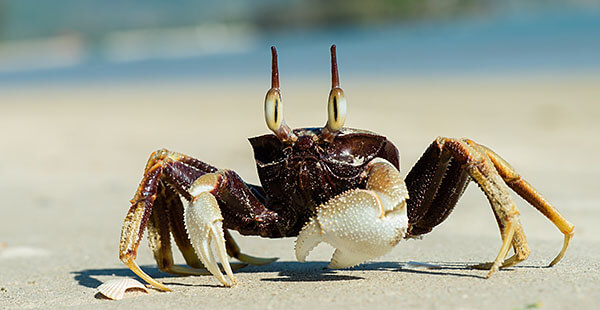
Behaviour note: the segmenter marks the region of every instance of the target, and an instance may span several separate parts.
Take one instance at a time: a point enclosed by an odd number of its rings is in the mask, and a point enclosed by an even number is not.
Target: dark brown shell
[[[342,192],[355,188],[364,188],[364,176],[360,174],[364,171],[366,164],[374,158],[379,157],[386,159],[399,169],[399,153],[395,146],[384,137],[371,132],[355,129],[345,128],[340,131],[332,143],[321,142],[318,138],[321,128],[303,128],[293,130],[299,139],[292,145],[282,143],[276,136],[271,134],[250,138],[249,140],[253,148],[259,177],[265,193],[267,207],[291,220],[289,230],[286,235],[295,236],[309,217],[313,215],[316,207]]]

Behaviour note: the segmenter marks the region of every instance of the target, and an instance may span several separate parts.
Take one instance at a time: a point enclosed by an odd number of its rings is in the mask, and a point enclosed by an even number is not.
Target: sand
[[[560,249],[563,235],[537,211],[518,198],[522,221],[532,252],[529,260],[484,279],[486,272],[467,268],[471,264],[492,260],[500,247],[499,231],[486,200],[476,186],[471,185],[450,218],[421,240],[402,241],[390,254],[346,271],[325,269],[333,249],[323,244],[311,253],[308,264],[296,262],[293,252],[294,238],[273,240],[235,235],[244,252],[281,259],[267,266],[246,268],[235,273],[239,283],[235,288],[223,288],[214,277],[175,277],[159,272],[144,239],[136,261],[150,274],[172,288],[173,292],[128,293],[123,300],[113,301],[97,298],[96,287],[109,279],[135,276],[118,259],[119,230],[149,153],[163,147],[196,157],[220,167],[234,169],[249,182],[258,181],[247,137],[267,133],[262,113],[262,102],[268,81],[234,82],[200,80],[62,84],[4,87],[0,92],[0,138],[3,154],[0,164],[0,308],[190,308],[233,309],[448,308],[457,309],[594,308],[600,301],[600,238],[598,184],[600,168],[597,161],[600,107],[600,78],[592,75],[563,75],[559,77],[540,76],[378,80],[350,78],[343,83],[349,101],[347,126],[372,130],[388,136],[401,151],[404,175],[436,136],[468,137],[487,145],[505,157],[576,226],[575,237],[563,261],[551,269],[545,267]],[[324,125],[328,82],[326,78],[284,81],[285,118],[292,127]],[[441,269],[424,269],[408,262],[436,264]]]

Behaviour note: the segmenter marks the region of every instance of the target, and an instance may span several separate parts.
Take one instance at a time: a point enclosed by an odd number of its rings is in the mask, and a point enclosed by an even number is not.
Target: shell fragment
[[[115,300],[119,300],[123,298],[125,292],[129,290],[137,289],[149,293],[148,289],[144,285],[138,281],[134,279],[130,278],[124,278],[120,279],[109,280],[98,287],[98,292],[104,296],[110,299]]]

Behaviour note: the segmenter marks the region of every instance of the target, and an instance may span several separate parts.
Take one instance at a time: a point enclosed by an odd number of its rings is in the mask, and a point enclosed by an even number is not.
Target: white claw
[[[225,286],[232,286],[236,284],[236,280],[230,267],[226,250],[222,224],[223,219],[217,202],[214,196],[208,192],[201,192],[191,201],[185,213],[185,222],[187,231],[192,245],[205,267]],[[227,279],[222,273],[217,263],[217,255],[228,277]],[[214,253],[213,248],[215,248],[217,253]]]
[[[234,276],[230,265],[228,261],[228,256],[225,245],[225,242],[222,225],[222,222],[219,222],[218,227],[212,226],[211,229],[212,241],[215,245],[224,270],[229,278],[231,279],[232,285],[236,284],[236,280]]]
[[[321,230],[320,226],[315,218],[311,218],[305,225],[296,241],[295,248],[296,257],[299,262],[305,262],[307,256],[311,250],[319,244],[322,240],[321,234]]]
[[[323,241],[336,248],[330,263],[329,268],[344,268],[351,267],[386,254],[404,237],[408,224],[408,218],[406,212],[406,200],[408,196],[401,178],[397,184],[390,184],[398,187],[378,191],[371,186],[372,190],[354,189],[333,198],[318,208],[316,216],[310,219],[300,232],[296,242],[296,257],[300,262],[304,262],[310,250]]]
[[[355,252],[351,252],[338,248],[334,252],[328,267],[334,269],[340,269],[355,266],[375,257],[374,257],[369,253]]]

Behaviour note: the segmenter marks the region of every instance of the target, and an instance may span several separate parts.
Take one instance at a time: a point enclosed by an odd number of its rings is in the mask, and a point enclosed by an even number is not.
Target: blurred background
[[[349,101],[347,127],[368,129],[385,135],[401,149],[404,174],[436,136],[467,137],[488,145],[505,156],[548,195],[577,200],[595,190],[600,169],[591,155],[598,151],[600,80],[600,1],[505,1],[376,0],[372,1],[266,0],[251,1],[65,0],[0,0],[0,140],[5,152],[0,163],[0,193],[6,200],[23,206],[15,209],[4,203],[1,207],[20,223],[39,208],[54,213],[54,207],[89,218],[90,207],[78,208],[83,198],[100,210],[115,212],[107,219],[116,234],[128,202],[139,181],[148,154],[162,147],[197,157],[218,167],[234,169],[250,182],[258,183],[248,137],[267,133],[262,110],[264,94],[270,86],[270,45],[278,46],[281,82],[287,123],[292,127],[322,126],[326,121],[326,101],[330,85],[329,45],[337,44],[341,82]],[[570,189],[564,190],[564,180],[569,179]],[[584,205],[598,204],[584,199]],[[7,231],[20,229],[8,226]]]
[[[565,306],[583,293],[597,294],[597,285],[580,281],[584,275],[572,271],[573,261],[597,273],[597,268],[586,265],[597,261],[598,232],[600,167],[595,156],[600,152],[600,2],[591,0],[558,1],[474,0],[331,0],[258,0],[252,1],[160,0],[0,0],[0,242],[0,274],[8,289],[1,292],[11,307],[91,303],[101,301],[82,298],[112,274],[132,276],[116,258],[120,228],[150,152],[163,147],[199,158],[218,167],[235,169],[247,182],[258,182],[248,137],[267,133],[262,107],[265,93],[270,86],[270,45],[278,46],[285,119],[291,127],[323,126],[326,121],[326,101],[330,86],[330,44],[337,44],[341,84],[349,101],[346,126],[371,130],[387,136],[401,151],[402,174],[406,173],[436,136],[469,137],[492,148],[510,162],[577,226],[576,236],[561,273],[554,273],[557,290],[549,291],[546,281],[504,281],[507,287],[496,287],[490,302],[505,301],[503,308],[515,308],[514,295],[496,299],[498,292],[529,292]],[[483,262],[497,255],[498,229],[483,194],[472,185],[448,220],[422,241],[404,243],[382,260],[409,261]],[[517,199],[532,251],[528,265],[543,266],[561,245],[561,234],[535,210]],[[287,269],[294,263],[292,239],[274,241],[244,236],[238,241],[251,254],[282,257],[272,271]],[[240,293],[270,299],[263,293],[296,283],[262,282],[251,295],[242,287]],[[146,245],[141,246],[138,262],[147,269],[156,266]],[[385,287],[372,291],[372,297],[396,305],[405,298],[381,295],[389,290]],[[419,289],[410,300],[436,302],[438,293]],[[328,261],[332,251],[325,249],[312,254],[313,260]],[[339,282],[343,293],[361,289],[350,282]],[[464,296],[443,288],[443,301]],[[241,272],[242,284],[257,278],[255,274]],[[317,303],[327,298],[327,290],[313,293]],[[413,274],[415,282],[440,279]],[[583,288],[562,285],[565,281],[589,285]],[[186,280],[212,283],[208,276]],[[182,294],[166,296],[175,304]],[[194,285],[183,289],[198,292]],[[539,274],[539,269],[521,276]],[[222,299],[245,301],[243,297]]]
[[[309,76],[326,72],[328,60],[326,47],[333,43],[339,44],[344,74],[366,76],[411,76],[417,74],[484,74],[597,70],[600,66],[600,2],[592,0],[553,1],[429,0],[422,1],[402,0],[347,1],[297,0],[220,1],[192,0],[159,1],[155,0],[106,1],[94,0],[58,0],[41,2],[33,0],[0,0],[0,83],[87,80],[130,80],[191,77],[232,78],[242,79],[252,76],[264,77],[269,68],[264,60],[268,55],[268,45],[278,45],[285,76]]]

